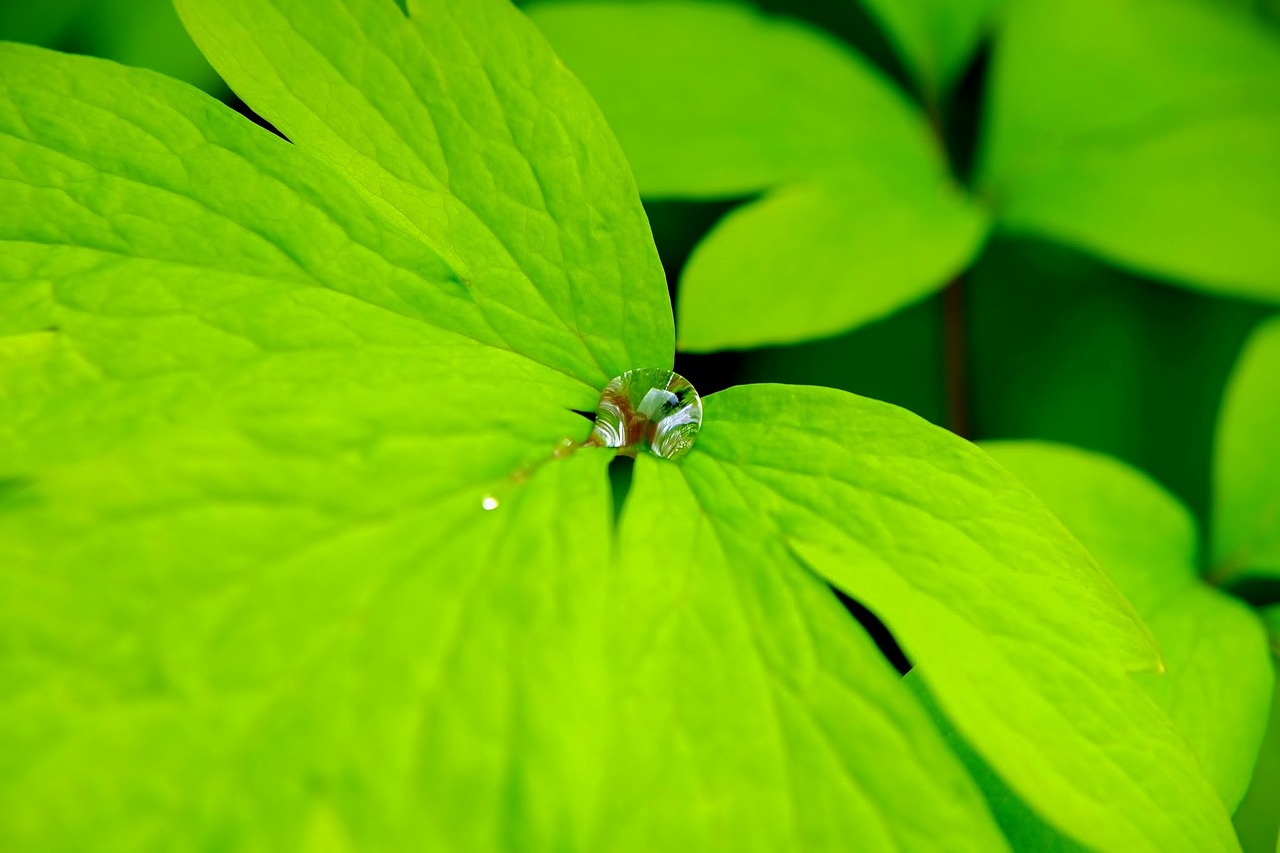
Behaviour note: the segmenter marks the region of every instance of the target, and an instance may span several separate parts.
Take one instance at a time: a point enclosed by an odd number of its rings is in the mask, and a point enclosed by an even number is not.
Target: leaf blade
[[[1241,601],[1200,583],[1195,561],[1198,555],[1195,523],[1184,507],[1150,480],[1110,458],[1057,445],[1029,442],[995,442],[983,444],[986,451],[1029,486],[1085,545],[1138,610],[1158,640],[1167,672],[1142,679],[1143,684],[1183,732],[1229,810],[1234,811],[1247,787],[1265,724],[1272,677],[1266,633],[1258,617]]]
[[[1155,646],[1126,601],[1040,503],[975,449],[901,411],[837,392],[781,386],[751,386],[713,395],[705,401],[706,422],[723,424],[700,438],[699,469],[715,468],[721,478],[742,490],[811,567],[874,610],[890,626],[952,722],[1017,793],[1056,825],[1088,844],[1109,849],[1229,848],[1232,842],[1225,809],[1167,719],[1134,683],[1130,671],[1155,668]],[[1109,801],[1102,805],[1093,795],[1098,774],[1104,777]],[[902,528],[914,531],[909,541],[892,534]],[[1139,755],[1129,745],[1144,743]]]
[[[832,845],[882,848],[927,845],[979,850],[1005,848],[978,794],[892,669],[822,583],[754,522],[754,513],[711,485],[697,467],[678,466],[641,457],[623,515],[618,555],[628,579],[647,594],[611,595],[641,613],[650,630],[621,631],[632,651],[618,659],[621,669],[644,672],[637,685],[638,697],[681,695],[680,703],[653,703],[670,715],[623,723],[622,731],[679,731],[683,748],[673,757],[657,752],[629,759],[664,781],[643,791],[669,798],[652,803],[676,825],[696,820],[702,833],[648,839],[641,849],[717,845],[755,849],[802,849]],[[697,788],[683,789],[685,762],[696,769]],[[618,805],[629,811],[642,791],[623,792]],[[725,658],[736,662],[731,672],[709,663]],[[763,787],[751,781],[771,777],[781,784]]]
[[[1274,438],[1280,428],[1280,407],[1276,403],[1274,390],[1280,374],[1280,323],[1273,319],[1261,324],[1248,339],[1228,384],[1219,418],[1214,451],[1213,577],[1226,581],[1250,577],[1269,578],[1280,577],[1280,462],[1274,450]]]
[[[757,202],[736,209],[719,222],[695,250],[682,275],[678,300],[680,350],[701,352],[782,344],[828,336],[875,321],[941,288],[978,253],[986,232],[985,215],[944,180],[884,179],[879,176],[832,176],[776,189]]]
[[[558,351],[543,358],[597,388],[628,368],[670,366],[673,332],[664,279],[627,165],[596,108],[535,31],[509,4],[488,0],[458,8],[436,1],[413,4],[408,18],[389,0],[326,0],[320,5],[283,0],[270,3],[221,0],[216,3],[178,2],[179,11],[197,43],[234,88],[252,106],[300,146],[339,166],[377,206],[460,266],[473,289],[490,304],[500,330],[530,352]],[[531,317],[549,330],[532,336],[521,328]]]
[[[1058,4],[1033,0],[1010,5],[996,59],[988,149],[983,153],[982,183],[1005,227],[1068,241],[1117,263],[1207,291],[1275,301],[1280,295],[1280,253],[1268,236],[1280,224],[1279,175],[1280,101],[1275,95],[1280,74],[1280,50],[1271,37],[1226,14],[1189,1]]]

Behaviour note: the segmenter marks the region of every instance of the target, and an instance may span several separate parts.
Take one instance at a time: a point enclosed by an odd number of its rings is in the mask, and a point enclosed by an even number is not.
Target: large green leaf
[[[924,119],[891,85],[849,50],[807,27],[724,2],[564,2],[535,4],[530,13],[601,104],[634,166],[642,193],[650,197],[708,198],[771,190],[762,200],[734,212],[703,241],[680,283],[680,348],[698,352],[801,340],[831,334],[874,320],[939,288],[976,253],[986,229],[985,217],[948,178],[943,155]]]
[[[1092,847],[1120,850],[1226,849],[1232,844],[1227,813],[1174,726],[1143,690],[1132,673],[1159,666],[1154,645],[1127,602],[1033,495],[969,444],[900,410],[835,391],[778,386],[745,386],[714,395],[705,402],[709,428],[684,466],[694,491],[719,514],[716,501],[731,502],[743,523],[766,524],[818,572],[875,611],[894,632],[948,718],[1014,791],[1055,826]]]
[[[176,4],[197,43],[240,96],[300,147],[339,166],[380,210],[447,257],[498,333],[518,347],[598,388],[631,366],[669,366],[672,355],[672,323],[663,275],[625,162],[595,106],[529,23],[508,3],[471,1],[462,7],[440,0],[411,3],[408,17],[390,0],[181,0]]]
[[[1280,178],[1280,43],[1273,35],[1194,0],[1019,0],[1008,5],[994,61],[992,105],[981,182],[1005,227],[1072,242],[1119,263],[1211,291],[1280,300]]]
[[[1280,851],[1280,777],[1280,678],[1277,678],[1277,695],[1272,699],[1270,720],[1265,739],[1259,753],[1250,788],[1235,815],[1234,820],[1244,853],[1272,853],[1273,849]],[[1264,618],[1270,627],[1273,661],[1280,665],[1280,606],[1273,606],[1264,612]]]
[[[496,467],[502,453],[477,452],[466,418],[434,424],[418,406],[417,419],[362,443],[317,430],[332,446],[306,449],[288,435],[237,433],[216,423],[169,430],[162,439],[88,462],[51,469],[0,516],[4,634],[0,685],[0,845],[9,850],[238,849],[472,849],[581,847],[599,777],[606,664],[600,656],[593,580],[609,555],[608,506],[602,454],[544,467],[496,511],[485,513],[471,490],[446,490],[457,467]],[[335,403],[363,404],[367,398],[328,398],[320,412],[288,408],[293,418],[330,416]],[[449,453],[469,456],[469,466],[440,465]]]
[[[1214,479],[1215,493],[1213,543],[1214,576],[1220,580],[1252,577],[1280,579],[1280,454],[1276,451],[1280,429],[1280,318],[1261,325],[1248,341],[1227,388],[1218,426]]]
[[[1005,846],[977,791],[893,669],[855,626],[826,585],[801,566],[736,494],[700,489],[698,470],[641,457],[623,514],[611,574],[617,579],[608,598],[620,606],[610,620],[622,642],[615,664],[631,674],[630,692],[618,706],[618,732],[627,739],[651,739],[671,744],[644,752],[620,743],[616,762],[630,771],[610,782],[609,808],[598,817],[607,839],[590,848],[779,850],[840,849],[1001,849]],[[734,426],[714,419],[705,426],[708,441]],[[655,827],[640,820],[637,809],[662,816]]]
[[[1115,460],[1061,445],[1026,442],[996,442],[983,448],[1037,494],[1082,542],[1150,626],[1160,646],[1166,672],[1141,680],[1182,731],[1230,811],[1235,809],[1246,789],[1265,728],[1273,678],[1266,632],[1256,614],[1242,602],[1200,582],[1196,562],[1199,555],[1196,525],[1187,510],[1152,481]]]
[[[927,98],[936,102],[964,68],[1002,0],[861,0],[881,23],[913,71]]]
[[[284,849],[304,843],[390,850],[415,844],[455,849],[558,846],[585,826],[559,792],[595,788],[594,741],[578,717],[602,718],[594,698],[612,670],[595,657],[593,581],[611,543],[603,453],[524,475],[565,438],[582,440],[589,426],[568,409],[593,405],[597,391],[576,377],[511,351],[449,261],[385,215],[333,168],[177,82],[114,65],[10,45],[0,47],[0,241],[0,567],[0,812],[3,849]],[[546,352],[533,317],[523,339],[533,357]],[[529,732],[529,746],[514,750],[513,732]],[[499,512],[481,510],[486,495],[498,497]]]

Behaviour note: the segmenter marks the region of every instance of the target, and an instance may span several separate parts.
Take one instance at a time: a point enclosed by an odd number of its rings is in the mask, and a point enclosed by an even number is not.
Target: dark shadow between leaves
[[[634,472],[635,459],[631,457],[618,455],[610,463],[608,469],[612,493],[614,518],[615,524],[618,522],[632,485]]]
[[[883,656],[903,675],[912,670],[912,664],[888,628],[872,611],[856,600],[848,596],[838,589],[829,587],[850,614],[870,636]]]

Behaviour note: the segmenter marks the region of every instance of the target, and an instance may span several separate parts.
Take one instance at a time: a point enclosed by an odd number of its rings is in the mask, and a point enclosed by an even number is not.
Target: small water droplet
[[[491,511],[495,509],[499,506],[499,502],[497,498],[491,495],[487,495],[483,499],[481,503],[482,508],[486,511]]]
[[[681,457],[691,449],[699,432],[702,418],[702,404],[699,396],[691,384],[681,376],[669,370],[648,368],[629,371],[613,379],[605,388],[597,408],[594,429],[587,444],[615,448],[623,455],[635,456],[642,446],[661,458],[675,459]]]

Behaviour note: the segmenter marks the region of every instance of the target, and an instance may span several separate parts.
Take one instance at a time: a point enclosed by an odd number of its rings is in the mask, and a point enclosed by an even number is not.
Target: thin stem
[[[970,422],[965,297],[964,278],[958,274],[943,290],[943,352],[947,405],[948,426],[952,432],[964,438],[970,438]]]

